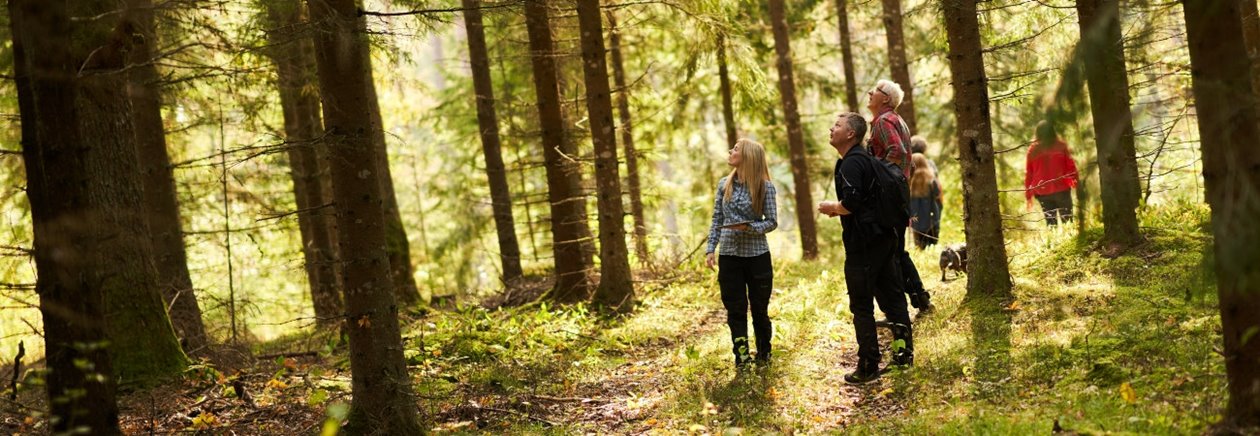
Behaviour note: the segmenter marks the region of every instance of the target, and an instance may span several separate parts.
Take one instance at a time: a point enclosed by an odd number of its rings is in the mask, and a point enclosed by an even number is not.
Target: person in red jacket
[[[1071,190],[1078,184],[1078,174],[1076,165],[1065,142],[1060,139],[1051,124],[1042,120],[1036,127],[1036,138],[1029,147],[1026,163],[1025,191],[1028,210],[1032,210],[1032,198],[1036,198],[1040,204],[1048,225],[1055,226],[1060,222],[1068,222],[1072,220],[1073,210]]]

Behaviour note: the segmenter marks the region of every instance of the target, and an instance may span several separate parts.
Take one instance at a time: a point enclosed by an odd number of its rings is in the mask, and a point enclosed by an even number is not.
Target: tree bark
[[[371,132],[373,143],[377,148],[375,155],[378,169],[374,172],[381,187],[384,210],[385,227],[391,274],[398,303],[405,307],[413,306],[421,301],[421,296],[415,281],[411,260],[409,239],[402,222],[388,156],[388,147],[384,131],[376,87],[371,77],[370,57],[368,63],[369,79],[366,84],[368,97],[367,109],[374,125],[381,127]]]
[[[733,149],[739,138],[734,112],[732,90],[726,55],[726,36],[723,34],[718,36],[717,49],[717,59],[719,71],[720,90],[723,108],[723,116],[728,144],[728,149]]]
[[[1251,98],[1256,101],[1260,101],[1260,11],[1255,0],[1238,0],[1242,19],[1242,30],[1248,57],[1251,63],[1250,72],[1251,84],[1254,91]]]
[[[108,76],[120,83],[118,74],[78,78],[70,67],[81,64],[84,44],[74,44],[74,36],[99,38],[103,32],[71,25],[66,2],[45,3],[38,0],[12,0],[8,2],[14,59],[15,81],[21,119],[22,152],[34,232],[33,254],[38,277],[36,285],[42,315],[46,365],[50,372],[45,383],[52,433],[66,433],[84,427],[90,434],[121,435],[115,398],[115,378],[106,346],[104,269],[93,254],[100,251],[102,244],[97,209],[91,188],[96,181],[89,177],[94,155],[81,136],[81,118],[76,101],[90,97]],[[27,57],[28,50],[39,56]]]
[[[913,84],[909,70],[905,46],[903,28],[903,20],[900,0],[882,0],[883,13],[882,18],[886,31],[889,64],[893,80],[899,84],[904,92],[904,96],[897,112],[905,121],[911,132],[918,132],[913,99]]]
[[[356,0],[309,0],[309,9],[315,29],[315,50],[333,187],[333,195],[338,214],[339,245],[343,267],[347,329],[349,333],[353,399],[346,429],[350,433],[417,434],[421,432],[403,353],[387,241],[386,206],[380,175],[381,148],[375,137],[382,127],[370,111],[376,104],[371,95],[371,70],[365,21],[358,14]]]
[[[564,123],[548,7],[550,2],[546,0],[526,1],[524,7],[537,99],[550,207],[556,284],[548,298],[561,302],[569,303],[587,300],[591,294],[591,282],[589,272],[593,264],[592,253],[586,247],[591,238],[580,180],[580,166],[572,158],[575,149],[565,138]]]
[[[855,69],[852,53],[852,48],[850,30],[848,15],[848,0],[836,0],[836,4],[838,11],[839,28],[843,67],[845,80],[845,100],[849,111],[854,112],[859,112],[858,100],[856,88]],[[913,118],[913,111],[909,111],[909,112]]]
[[[323,128],[318,94],[310,91],[318,86],[315,68],[314,47],[310,38],[287,29],[294,29],[307,20],[300,0],[278,0],[267,3],[267,13],[273,30],[270,34],[271,56],[276,65],[279,95],[284,117],[284,126],[296,207],[300,211],[297,216],[303,244],[303,253],[317,325],[324,327],[338,327],[344,310],[340,294],[341,282],[338,269],[333,224],[335,214],[329,213],[332,197],[326,186],[327,169],[320,157],[328,153],[322,139]]]
[[[949,48],[948,56],[954,93],[954,106],[958,129],[959,157],[961,166],[964,198],[964,227],[969,255],[967,294],[968,298],[1011,298],[1011,281],[1008,269],[997,189],[987,86],[977,14],[976,0],[945,0],[942,5]]]
[[[1260,261],[1260,229],[1253,224],[1260,212],[1260,156],[1255,153],[1255,144],[1260,142],[1260,127],[1256,123],[1257,109],[1251,101],[1237,97],[1253,94],[1249,74],[1251,66],[1244,47],[1239,7],[1235,0],[1185,0],[1184,5],[1194,92],[1200,132],[1206,196],[1211,209],[1215,262],[1229,400],[1223,419],[1225,425],[1260,426],[1260,334],[1260,271],[1255,268]]]
[[[789,39],[784,0],[769,0],[769,7],[775,43],[776,63],[779,74],[778,81],[788,138],[795,193],[797,218],[800,230],[804,259],[815,259],[818,253],[811,187],[805,147],[797,104]]]
[[[494,105],[495,100],[482,14],[479,0],[463,0],[464,14],[476,100],[477,114],[491,195],[493,213],[498,237],[503,274],[502,279],[509,287],[519,282],[523,275],[520,257],[520,250],[515,230],[510,191],[502,155],[498,123]]]
[[[634,305],[634,291],[628,259],[624,226],[624,212],[617,154],[616,131],[613,114],[606,61],[600,0],[577,0],[577,9],[586,93],[586,103],[595,156],[595,171],[599,218],[600,262],[601,279],[594,296],[594,303],[620,311],[628,311]]]
[[[160,77],[152,57],[157,40],[152,0],[129,0],[128,5],[137,25],[135,37],[127,61],[131,66],[127,89],[131,101],[140,171],[144,192],[143,201],[150,227],[159,287],[173,326],[186,351],[193,353],[204,350],[209,344],[197,299],[189,273],[182,229],[177,190],[166,144],[160,97]]]
[[[1119,14],[1118,0],[1078,0],[1077,5],[1082,43],[1086,52],[1084,65],[1090,96],[1099,164],[1100,197],[1103,209],[1104,239],[1110,243],[1128,246],[1137,243],[1140,238],[1136,211],[1141,193],[1137,169],[1134,136]]]
[[[627,170],[627,189],[630,196],[631,213],[633,217],[636,254],[640,262],[648,262],[650,258],[647,241],[647,230],[642,198],[638,161],[639,157],[634,142],[629,104],[629,88],[626,81],[621,49],[620,33],[617,24],[615,12],[610,10],[607,14],[609,26],[609,38],[614,84],[618,91],[616,101],[618,108],[621,135]]]

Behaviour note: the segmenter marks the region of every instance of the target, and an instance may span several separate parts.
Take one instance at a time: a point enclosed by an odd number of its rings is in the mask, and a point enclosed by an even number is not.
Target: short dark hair
[[[844,118],[848,126],[855,134],[857,144],[861,144],[867,132],[867,122],[860,114],[853,112],[845,112],[840,114],[840,117]]]

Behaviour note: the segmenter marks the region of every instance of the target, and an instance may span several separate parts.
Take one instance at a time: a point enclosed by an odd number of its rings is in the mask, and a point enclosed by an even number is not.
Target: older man
[[[903,172],[908,180],[912,172],[910,149],[911,133],[896,109],[900,104],[904,95],[903,91],[897,83],[886,80],[879,80],[874,88],[869,91],[867,107],[875,117],[871,124],[871,133],[868,145],[871,155],[897,165]],[[911,305],[920,311],[931,309],[930,296],[924,288],[915,266],[905,248],[905,233],[908,223],[898,228],[897,247],[897,261],[905,284],[904,288],[910,299]]]
[[[874,215],[877,197],[868,190],[875,182],[879,164],[860,143],[867,130],[866,121],[857,113],[845,113],[840,115],[831,129],[830,143],[841,156],[835,167],[835,185],[839,201],[826,201],[818,204],[818,211],[831,217],[840,216],[843,229],[842,238],[846,254],[844,272],[858,345],[858,363],[855,371],[844,376],[845,381],[852,384],[866,383],[880,378],[880,355],[874,310],[875,301],[893,324],[894,350],[891,364],[901,366],[913,365],[912,329],[896,261],[897,233],[895,229],[879,226]]]

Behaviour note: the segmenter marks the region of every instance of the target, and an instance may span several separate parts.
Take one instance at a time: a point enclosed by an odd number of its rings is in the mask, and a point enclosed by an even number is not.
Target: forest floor
[[[728,334],[714,274],[694,259],[665,278],[644,279],[635,314],[610,320],[580,306],[556,307],[538,304],[492,310],[474,306],[416,316],[405,325],[406,352],[424,425],[435,433],[626,434],[856,433],[861,434],[1045,434],[1056,424],[1081,433],[1200,434],[1218,419],[1225,397],[1223,363],[1214,349],[1221,340],[1210,268],[1210,234],[1206,232],[1207,211],[1197,205],[1154,211],[1143,220],[1146,243],[1117,255],[1100,248],[1098,230],[1079,235],[1068,229],[1026,235],[1009,246],[1015,295],[1012,301],[964,301],[966,279],[940,281],[934,250],[913,253],[937,308],[916,319],[916,367],[887,374],[879,382],[859,387],[844,384],[841,377],[854,366],[856,348],[838,251],[813,262],[777,261],[770,312],[775,328],[773,364],[766,368],[736,373],[731,362]],[[346,413],[350,392],[348,362],[326,337],[300,336],[252,351],[270,356],[232,369],[199,364],[179,383],[129,391],[121,398],[124,428],[130,433],[201,431],[216,434],[311,434],[334,429]],[[42,420],[0,413],[6,431],[39,430]],[[37,410],[36,388],[21,397]]]

